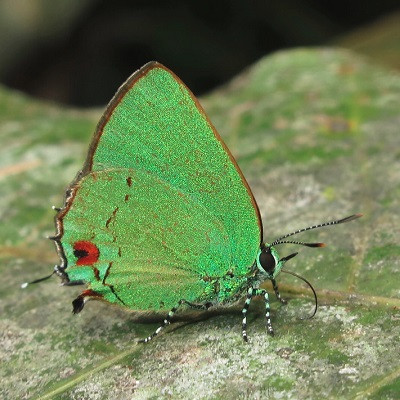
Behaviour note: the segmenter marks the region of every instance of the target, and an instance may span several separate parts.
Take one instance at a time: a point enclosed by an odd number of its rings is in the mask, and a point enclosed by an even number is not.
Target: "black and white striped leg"
[[[270,312],[269,297],[267,291],[263,289],[259,289],[249,288],[247,292],[247,296],[246,299],[245,304],[242,310],[243,319],[242,322],[242,332],[243,340],[247,342],[248,341],[247,330],[247,314],[252,297],[257,296],[264,296],[266,311],[265,315],[266,317],[266,323],[268,332],[270,335],[274,335],[274,333],[271,322],[270,317]]]
[[[176,312],[179,307],[185,302],[184,300],[180,300],[177,306],[173,307],[168,313],[166,317],[163,321],[162,325],[161,325],[149,336],[143,339],[139,340],[139,343],[147,343],[160,333],[161,330],[170,324],[171,319]]]
[[[242,332],[243,340],[247,342],[248,341],[247,332],[247,314],[248,310],[253,294],[254,289],[253,288],[249,288],[247,294],[246,300],[244,306],[242,310],[242,317],[243,315],[242,324]]]
[[[268,334],[271,334],[269,335],[274,336],[274,330],[273,330],[270,318],[270,311],[269,296],[266,290],[261,290],[259,289],[257,290],[261,292],[256,295],[264,295],[265,305],[265,311],[266,323]]]
[[[278,288],[277,284],[275,280],[276,279],[271,279],[271,280],[275,294],[277,298],[281,303],[285,305],[287,304],[287,300],[283,299],[280,294]]]
[[[154,337],[158,335],[160,331],[171,323],[171,320],[174,315],[179,307],[183,304],[185,304],[191,307],[192,308],[206,310],[211,306],[212,306],[212,303],[198,304],[191,303],[183,299],[181,299],[176,306],[171,309],[164,320],[163,321],[162,325],[159,326],[151,335],[144,339],[139,340],[139,343],[147,343],[153,339]]]

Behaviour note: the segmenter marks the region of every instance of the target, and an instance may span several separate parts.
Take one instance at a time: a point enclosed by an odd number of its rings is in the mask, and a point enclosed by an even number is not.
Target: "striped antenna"
[[[324,247],[327,245],[324,243],[319,243],[321,242],[315,243],[309,243],[297,241],[289,241],[283,240],[285,241],[274,242],[273,246],[274,245],[281,244],[294,244],[301,245],[309,247]]]
[[[356,214],[337,220],[331,221],[316,225],[301,229],[285,235],[277,239],[272,243],[271,242],[270,246],[274,246],[277,244],[285,243],[281,240],[291,236],[292,236],[296,234],[310,230],[327,226],[339,224],[347,222],[349,222],[362,216],[362,214]],[[308,244],[303,244],[306,245],[310,245],[307,247],[323,247],[323,246],[312,243]],[[297,244],[302,244],[302,242],[301,242]],[[287,243],[289,242],[284,242]]]

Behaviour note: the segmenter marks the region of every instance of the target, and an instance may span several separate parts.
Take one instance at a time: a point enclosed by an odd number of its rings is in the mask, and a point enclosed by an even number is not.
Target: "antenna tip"
[[[358,214],[354,214],[337,221],[336,223],[343,223],[352,221],[363,216],[363,214],[359,213]]]
[[[29,284],[30,283],[26,282],[22,284],[21,285],[21,289],[25,289]]]
[[[318,247],[326,247],[326,244],[324,243],[318,243]]]

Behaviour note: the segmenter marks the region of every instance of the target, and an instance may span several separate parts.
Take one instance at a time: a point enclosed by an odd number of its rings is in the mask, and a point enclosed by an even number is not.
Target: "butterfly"
[[[258,206],[247,181],[229,150],[206,115],[198,100],[175,74],[157,62],[150,62],[132,75],[120,88],[107,107],[98,124],[83,167],[67,190],[63,207],[58,210],[55,218],[57,234],[53,237],[61,262],[52,272],[60,277],[64,285],[86,285],[86,289],[73,301],[73,313],[80,313],[88,300],[101,300],[134,310],[165,311],[165,317],[161,325],[141,342],[148,342],[170,323],[173,316],[180,306],[202,309],[234,302],[242,297],[246,297],[242,313],[242,338],[247,341],[247,313],[253,296],[264,296],[267,332],[273,335],[268,291],[259,287],[262,282],[270,280],[277,298],[284,304],[275,279],[281,270],[299,276],[282,268],[297,252],[281,258],[275,247],[286,242],[311,247],[322,247],[324,243],[310,243],[284,240],[289,236],[315,228],[351,221],[362,215],[356,214],[345,218],[308,227],[280,237],[270,243],[264,242],[262,222]],[[317,309],[316,293],[308,281],[300,277],[312,288],[315,298],[314,316]]]

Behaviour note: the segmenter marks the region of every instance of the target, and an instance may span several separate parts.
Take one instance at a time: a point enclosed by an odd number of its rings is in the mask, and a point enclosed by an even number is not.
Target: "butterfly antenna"
[[[324,247],[327,245],[324,243],[319,243],[321,242],[315,243],[309,243],[297,241],[288,241],[284,240],[286,241],[280,241],[276,243],[275,242],[271,245],[282,244],[294,244],[301,245],[309,247]]]
[[[50,275],[40,278],[30,282],[26,282],[22,284],[21,283],[21,288],[24,289],[29,285],[31,284],[35,284],[41,282],[50,278],[54,275],[56,271],[54,270]]]
[[[315,305],[313,313],[308,317],[299,319],[310,319],[314,317],[317,311],[318,305],[317,295],[316,292],[310,282],[301,276],[293,272],[286,270],[283,269],[280,271],[292,275],[304,281],[311,289],[314,295],[315,303]]]
[[[310,230],[327,226],[339,224],[351,221],[361,217],[364,214],[356,214],[343,218],[339,220],[335,220],[323,223],[305,228],[301,229],[285,235],[275,240],[270,246],[274,246],[278,244],[289,243],[299,244],[310,247],[322,247],[326,246],[322,243],[309,243],[290,241],[283,241],[282,239],[292,236],[296,234]]]

